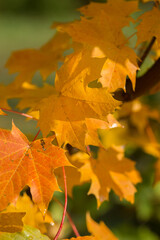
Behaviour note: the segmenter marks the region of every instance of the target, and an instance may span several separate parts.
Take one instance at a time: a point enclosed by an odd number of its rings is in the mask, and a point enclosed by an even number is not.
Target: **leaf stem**
[[[76,237],[79,237],[80,235],[78,231],[76,226],[75,225],[75,224],[72,219],[69,213],[66,211],[66,214],[70,224],[74,233],[75,233]],[[53,198],[53,200],[57,202],[61,207],[63,207],[62,203],[57,199]]]
[[[0,107],[1,110],[9,112],[18,114],[22,116],[27,117],[31,119],[34,119],[32,116],[24,113],[19,112],[9,109],[7,109]]]
[[[55,238],[54,236],[54,240],[57,240],[61,232],[63,225],[66,213],[67,207],[67,189],[66,176],[64,166],[62,166],[63,174],[64,183],[65,195],[65,202],[64,207],[63,214],[60,226],[57,232]]]

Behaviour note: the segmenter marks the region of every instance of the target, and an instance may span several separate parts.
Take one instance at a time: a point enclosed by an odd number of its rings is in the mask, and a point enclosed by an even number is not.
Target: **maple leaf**
[[[26,185],[30,186],[33,200],[39,207],[42,213],[45,214],[48,205],[55,190],[59,190],[56,179],[54,175],[54,169],[61,166],[70,165],[67,159],[63,150],[56,146],[52,145],[51,140],[52,142],[53,138],[44,139],[45,145],[45,152],[41,145],[41,141],[37,140],[30,144],[26,137],[22,133],[13,123],[12,131],[8,131],[3,129],[0,130],[0,144],[1,148],[0,153],[0,194],[0,209],[3,210],[8,204],[17,198],[19,193],[24,187]]]
[[[94,159],[85,153],[79,152],[70,157],[70,162],[77,168],[69,167],[65,167],[66,171],[67,181],[69,191],[69,195],[72,196],[72,188],[76,185],[80,185],[85,182],[91,181],[91,185],[88,194],[94,194],[97,199],[98,207],[105,200],[109,200],[109,193],[112,189],[120,198],[120,200],[125,199],[132,203],[134,202],[134,195],[136,191],[134,184],[141,182],[141,178],[138,172],[135,168],[135,163],[128,159],[124,157],[124,153],[122,149],[117,147],[112,147],[106,150],[100,147],[98,154],[98,158]],[[58,182],[63,188],[63,179],[62,174],[58,168],[55,173],[58,178]]]
[[[159,22],[160,16],[160,11],[158,7],[152,7],[154,8],[150,11],[146,12],[139,17],[140,20],[141,18],[141,21],[137,28],[137,34],[138,40],[137,44],[139,44],[145,41],[149,41],[153,38],[151,37],[156,37],[158,44],[159,47],[160,45],[160,20]]]
[[[124,88],[125,86],[126,76],[128,75],[132,82],[134,88],[135,88],[136,72],[138,68],[136,60],[137,58],[135,52],[130,48],[126,45],[128,40],[124,36],[121,30],[122,26],[119,26],[119,22],[121,22],[121,18],[117,17],[116,25],[113,20],[111,11],[109,15],[105,10],[105,4],[107,9],[108,3],[104,4],[99,4],[99,8],[101,8],[101,13],[100,15],[96,8],[97,4],[91,9],[95,11],[95,15],[90,19],[83,17],[82,16],[81,21],[77,21],[72,23],[59,25],[58,28],[60,31],[64,31],[68,33],[73,39],[75,41],[83,44],[82,49],[86,48],[86,44],[90,46],[93,50],[92,57],[97,57],[102,58],[107,57],[106,62],[101,72],[102,78],[99,79],[103,86],[108,88],[110,91],[114,91],[118,88]],[[118,28],[112,28],[113,24],[116,27],[118,23]],[[87,8],[90,9],[90,4]]]
[[[93,118],[97,119],[106,120],[108,114],[114,111],[117,106],[119,106],[120,102],[116,101],[106,89],[99,88],[94,88],[84,87],[83,79],[91,79],[92,82],[99,75],[99,67],[103,65],[103,60],[98,61],[97,67],[95,69],[96,59],[94,59],[90,62],[87,63],[82,61],[82,57],[89,53],[76,53],[71,56],[57,72],[56,81],[56,86],[57,94],[49,96],[50,97],[44,99],[36,106],[35,110],[39,110],[40,114],[40,118],[38,124],[45,137],[51,130],[55,132],[58,142],[60,146],[64,143],[69,143],[74,146],[84,151],[85,151],[85,137],[87,130],[85,119],[88,118]],[[86,68],[83,70],[84,66]],[[76,55],[77,61],[75,58]],[[92,63],[95,61],[95,64]]]
[[[90,217],[89,213],[88,212],[86,217],[87,223],[87,228],[90,233],[92,233],[92,234],[95,238],[95,240],[118,240],[118,239],[109,229],[103,222],[97,223]]]
[[[22,219],[25,215],[25,212],[7,212],[3,213],[0,213],[0,231],[3,232],[7,232],[11,233],[18,232],[22,231],[23,225]]]
[[[99,223],[99,224],[96,222],[91,218],[89,213],[87,213],[86,218],[87,224],[87,228],[90,233],[92,233],[92,236],[85,236],[74,238],[69,239],[70,240],[118,240],[105,224],[102,222]],[[65,239],[65,240],[69,240],[67,239]]]
[[[14,73],[19,72],[19,74],[16,78],[16,82],[15,84],[19,86],[24,82],[30,82],[35,73],[35,72],[39,70],[42,76],[43,80],[44,80],[53,72],[57,69],[58,61],[60,61],[64,59],[63,54],[64,50],[70,48],[70,37],[65,33],[56,33],[54,37],[46,44],[39,49],[30,49],[17,51],[13,52],[11,56],[8,60],[6,64],[6,66],[9,70],[10,73]]]
[[[100,3],[92,2],[88,5],[86,5],[82,7],[79,9],[81,13],[85,15],[85,16],[92,17],[96,18],[98,16],[97,12],[99,12],[99,13],[103,11],[114,21],[117,23],[113,26],[118,29],[118,30],[125,26],[129,24],[130,21],[134,21],[133,20],[130,15],[138,9],[138,2],[136,1],[131,1],[117,0],[111,1],[113,0],[108,0],[107,3]],[[118,20],[119,18],[119,22]]]
[[[98,159],[91,158],[87,160],[84,160],[85,164],[79,170],[81,173],[81,182],[85,182],[91,180],[91,186],[88,194],[93,194],[97,197],[98,205],[105,200],[108,200],[110,190],[113,189],[115,193],[119,196],[121,200],[124,198],[132,203],[134,202],[134,195],[137,189],[133,186],[142,180],[141,179],[138,173],[134,168],[135,164],[128,159],[124,157],[123,151],[119,149],[111,148],[107,150],[100,148],[98,154]]]
[[[22,220],[25,225],[29,225],[33,227],[37,228],[43,233],[45,233],[46,232],[46,228],[45,223],[48,223],[52,225],[54,224],[53,220],[48,210],[45,216],[45,220],[42,215],[42,214],[39,210],[36,204],[33,203],[30,198],[25,192],[23,195],[24,196],[19,196],[17,201],[16,204],[17,205],[11,204],[9,205],[5,211],[6,212],[25,212],[25,215]]]
[[[93,89],[86,87],[86,90],[84,90],[83,86],[78,86],[73,93],[67,92],[66,93],[67,96],[61,94],[56,96],[57,95],[52,95],[47,98],[42,100],[36,108],[40,113],[40,118],[38,124],[44,135],[47,135],[51,131],[55,131],[56,136],[58,142],[60,146],[65,142],[70,144],[85,151],[85,135],[87,131],[87,127],[85,121],[86,118],[96,118],[100,119],[105,120],[107,115],[115,109],[120,103],[112,98],[112,96],[104,89]]]

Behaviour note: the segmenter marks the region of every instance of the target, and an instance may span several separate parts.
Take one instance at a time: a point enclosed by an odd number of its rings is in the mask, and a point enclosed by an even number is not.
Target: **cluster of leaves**
[[[45,216],[54,192],[64,188],[63,175],[60,167],[65,167],[69,195],[72,196],[72,189],[74,185],[79,185],[85,182],[92,181],[88,194],[94,194],[97,200],[97,205],[100,206],[102,202],[109,199],[109,194],[112,189],[119,197],[133,203],[136,190],[135,185],[141,181],[141,177],[135,167],[135,163],[124,156],[124,146],[129,143],[142,147],[145,151],[159,158],[160,152],[160,147],[152,130],[149,119],[159,120],[159,114],[156,110],[152,110],[137,100],[122,104],[126,100],[131,100],[147,91],[158,92],[160,87],[157,78],[144,89],[142,85],[147,85],[150,80],[150,72],[154,73],[154,77],[159,75],[159,66],[155,65],[142,77],[137,78],[137,72],[140,72],[141,61],[146,53],[146,42],[156,42],[156,56],[154,60],[158,62],[158,49],[160,45],[160,27],[159,22],[160,16],[159,1],[151,2],[151,9],[145,13],[140,10],[138,1],[108,0],[107,3],[98,3],[94,2],[80,9],[82,16],[80,20],[70,23],[61,24],[57,23],[52,26],[57,29],[55,36],[46,44],[39,49],[32,49],[17,51],[12,54],[6,65],[11,73],[19,73],[13,82],[7,86],[0,85],[1,94],[0,99],[1,115],[5,114],[5,109],[11,110],[7,100],[15,98],[20,99],[17,107],[21,110],[28,108],[28,113],[22,115],[36,120],[44,138],[36,140],[37,134],[34,140],[30,143],[26,137],[13,123],[11,131],[0,129],[0,210],[8,209],[0,215],[0,231],[7,232],[0,235],[0,239],[14,238],[25,239],[26,236],[35,234],[35,239],[49,239],[36,230],[24,226],[22,233],[14,233],[22,230],[22,223],[20,219],[26,214],[22,222],[42,230],[39,225],[44,221],[39,216],[37,221],[34,216],[38,213],[38,208]],[[117,239],[103,223],[97,224],[87,214],[87,227],[92,236],[78,237],[76,239]],[[33,210],[32,224],[26,217],[29,210],[22,204],[23,200],[17,200],[19,194],[27,184],[30,188],[33,203],[26,200]],[[45,84],[40,88],[32,83],[32,78],[39,70]],[[64,153],[66,144],[78,149],[78,152],[72,155]],[[56,70],[55,83],[50,85],[45,82],[48,76]],[[157,162],[156,182],[160,179],[160,158]],[[96,158],[89,146],[99,147]],[[16,208],[8,206],[8,203],[17,203]],[[132,39],[137,37],[137,44],[133,46]],[[59,61],[64,62],[62,66],[57,70]],[[70,54],[64,56],[65,50],[70,50]],[[128,35],[128,28],[132,28],[132,32]],[[138,11],[138,18],[133,14]],[[18,207],[18,201],[23,205]],[[47,214],[49,222],[51,217]],[[3,221],[5,228],[1,227]],[[126,85],[126,79],[130,84]]]

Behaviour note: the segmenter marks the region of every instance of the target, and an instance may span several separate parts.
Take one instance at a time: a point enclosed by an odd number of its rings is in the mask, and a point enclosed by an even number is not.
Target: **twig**
[[[71,217],[69,213],[66,211],[66,214],[70,224],[74,233],[75,233],[76,237],[79,237],[80,235]],[[63,207],[62,203],[57,199],[55,198],[52,199],[57,202],[61,207]]]
[[[13,113],[18,114],[22,116],[27,117],[31,119],[34,119],[32,116],[24,113],[18,112],[13,110],[7,109],[0,107],[1,110]]]
[[[67,205],[67,189],[66,176],[64,166],[62,166],[63,174],[64,182],[65,196],[65,202],[64,207],[63,214],[60,226],[54,238],[54,240],[57,240],[61,232],[65,217],[66,213]]]
[[[144,55],[140,58],[142,59],[138,61],[138,66],[141,67],[141,66],[148,55],[156,39],[156,37],[153,37],[151,40],[151,41],[143,54]]]

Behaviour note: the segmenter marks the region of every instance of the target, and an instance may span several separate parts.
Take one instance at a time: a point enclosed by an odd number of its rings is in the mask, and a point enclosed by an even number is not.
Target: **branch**
[[[64,166],[62,167],[63,173],[64,182],[65,194],[65,202],[64,207],[63,214],[60,226],[56,235],[54,238],[54,240],[57,240],[61,232],[65,217],[66,213],[67,205],[67,189],[66,176]]]

